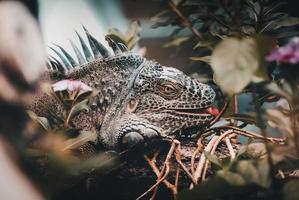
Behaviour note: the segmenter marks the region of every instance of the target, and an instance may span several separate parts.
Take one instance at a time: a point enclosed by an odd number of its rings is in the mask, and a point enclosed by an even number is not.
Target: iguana
[[[72,41],[71,43],[78,61],[72,58],[62,47],[58,46],[60,53],[57,49],[52,48],[59,58],[50,57],[48,64],[48,71],[45,77],[53,82],[63,79],[70,79],[79,80],[98,91],[97,95],[93,97],[89,100],[90,109],[76,117],[73,122],[77,128],[88,130],[96,131],[98,136],[98,142],[110,149],[117,149],[130,147],[134,145],[149,139],[159,137],[174,137],[175,133],[181,130],[192,127],[204,127],[216,116],[217,110],[212,105],[215,98],[215,92],[209,85],[198,82],[177,69],[163,66],[156,62],[144,58],[137,54],[131,52],[122,44],[114,41],[108,37],[105,37],[113,51],[113,55],[84,28],[90,48],[81,36],[77,33],[83,53],[79,49]],[[48,113],[40,104],[45,102],[59,111],[57,103],[54,98],[50,100],[48,96],[42,95],[36,98],[35,102],[31,107],[37,115],[47,117]]]

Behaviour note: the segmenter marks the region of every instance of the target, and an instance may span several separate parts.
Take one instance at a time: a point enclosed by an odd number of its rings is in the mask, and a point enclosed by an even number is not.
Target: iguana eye
[[[169,85],[164,85],[162,86],[163,90],[164,93],[168,94],[175,93],[176,92],[176,88],[174,86],[167,84]]]

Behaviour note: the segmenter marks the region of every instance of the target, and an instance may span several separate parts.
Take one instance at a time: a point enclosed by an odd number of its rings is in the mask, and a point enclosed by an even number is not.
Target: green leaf
[[[76,96],[73,102],[75,104],[85,100],[89,98],[88,97],[92,95],[93,93],[93,91],[80,91]]]
[[[204,155],[206,156],[207,160],[208,160],[212,163],[221,168],[222,168],[221,162],[219,158],[215,155],[210,153],[211,152],[204,151]]]
[[[190,57],[191,60],[196,61],[201,61],[206,63],[210,63],[211,61],[211,56],[204,56],[202,57]]]
[[[256,80],[257,76],[260,78],[266,77],[262,65],[266,51],[272,49],[275,43],[272,38],[264,37],[249,37],[244,39],[236,38],[227,38],[222,41],[214,50],[212,54],[211,61],[211,66],[215,73],[215,80],[219,85],[223,91],[230,95],[241,92],[251,81]]]
[[[72,118],[79,114],[82,110],[88,110],[89,108],[87,101],[88,103],[88,99],[86,99],[74,105],[71,109],[69,113],[70,118]]]
[[[181,44],[189,40],[189,37],[179,37],[175,38],[169,42],[168,42],[162,46],[164,47],[162,48],[175,47],[180,46]]]
[[[40,117],[38,116],[33,112],[28,110],[27,112],[30,118],[35,121],[39,123],[46,131],[50,131],[51,129],[50,123],[49,123],[48,119],[44,117]]]

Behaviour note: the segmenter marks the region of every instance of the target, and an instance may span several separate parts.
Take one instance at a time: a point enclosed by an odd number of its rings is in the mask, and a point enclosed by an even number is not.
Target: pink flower
[[[55,92],[56,92],[68,90],[70,92],[78,91],[83,92],[87,92],[92,91],[92,88],[85,84],[80,81],[74,80],[61,80],[63,81],[56,82],[56,83],[52,85],[54,93]]]
[[[299,37],[294,37],[289,43],[284,46],[274,49],[270,54],[266,56],[266,60],[270,62],[275,61],[281,63],[286,63],[295,64],[299,62]]]

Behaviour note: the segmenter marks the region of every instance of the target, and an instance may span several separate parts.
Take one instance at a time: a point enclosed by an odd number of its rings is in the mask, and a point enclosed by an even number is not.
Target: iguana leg
[[[119,143],[120,141],[122,147],[127,147],[129,148],[134,146],[137,144],[150,139],[161,136],[159,134],[159,130],[156,129],[158,128],[151,125],[135,121],[131,121],[131,122],[127,124],[123,127],[121,129],[121,133],[122,137],[120,138],[119,139]]]

